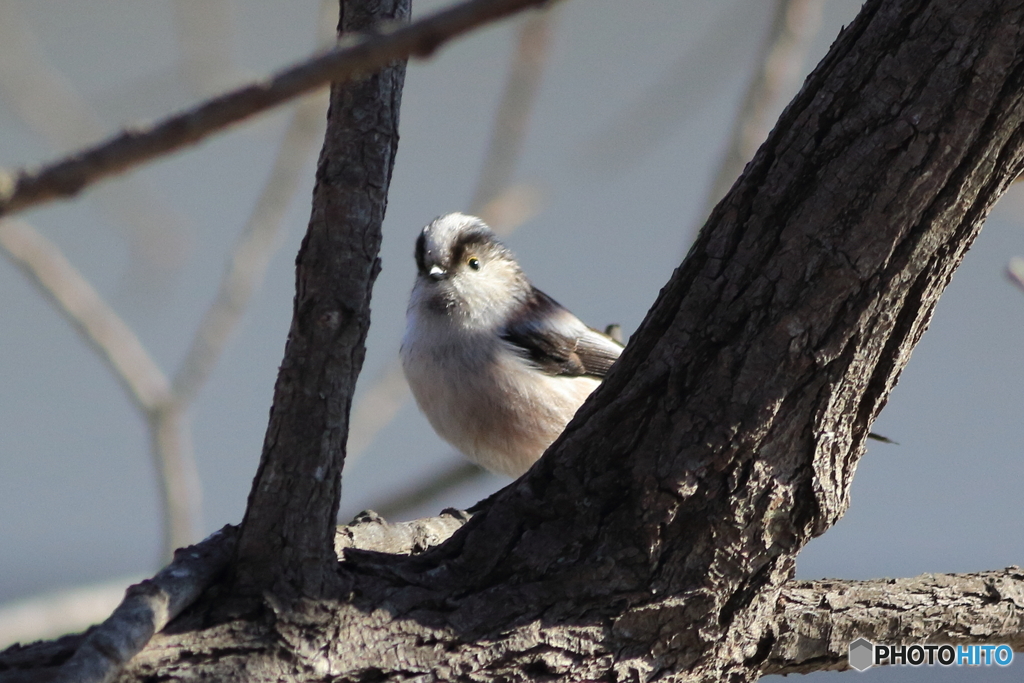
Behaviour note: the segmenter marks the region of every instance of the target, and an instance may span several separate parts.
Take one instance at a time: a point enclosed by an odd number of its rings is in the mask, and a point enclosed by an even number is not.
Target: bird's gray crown
[[[420,275],[429,276],[433,268],[435,273],[440,271],[448,272],[460,262],[468,249],[474,248],[498,251],[511,258],[511,254],[490,229],[480,218],[456,212],[438,217],[424,228],[416,241],[415,258]]]

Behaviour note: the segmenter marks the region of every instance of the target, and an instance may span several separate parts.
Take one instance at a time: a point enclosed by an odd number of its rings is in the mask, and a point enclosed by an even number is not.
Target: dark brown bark
[[[272,632],[310,669],[346,678],[534,678],[571,672],[572,679],[687,676],[697,680],[749,680],[758,676],[776,642],[774,608],[796,554],[809,538],[826,530],[845,510],[851,478],[869,427],[928,322],[934,304],[996,198],[1021,168],[1024,67],[1019,2],[869,2],[812,76],[726,200],[716,209],[683,266],[676,272],[610,377],[548,454],[529,474],[492,498],[450,542],[418,558],[355,554],[342,566],[350,599],[300,615],[281,613],[251,634],[260,643]],[[261,661],[271,676],[297,670],[266,650]],[[197,667],[206,673],[238,666],[221,658]]]
[[[771,616],[796,554],[811,537],[825,531],[846,509],[851,479],[867,432],[930,317],[934,304],[991,207],[1021,166],[1024,68],[1019,2],[920,2],[869,2],[812,76],[726,200],[719,206],[612,373],[545,458],[529,474],[494,497],[453,541],[420,560],[362,559],[351,563],[352,578],[365,610],[385,599],[398,623],[414,622],[463,645],[445,663],[481,662],[475,670],[502,677],[546,667],[539,650],[570,667],[577,678],[686,675],[698,680],[749,680],[757,675],[777,639]],[[406,659],[383,669],[385,675],[406,675],[427,653],[407,641]],[[341,624],[357,622],[342,612]]]
[[[243,594],[270,591],[282,599],[323,596],[336,582],[333,544],[352,395],[365,353],[365,340],[370,321],[370,295],[380,267],[378,255],[382,225],[398,139],[398,118],[405,67],[404,60],[362,80],[332,87],[328,129],[318,167],[311,220],[298,255],[293,320],[276,386],[264,448],[243,521],[236,566],[236,586]],[[407,20],[410,0],[342,1],[339,32],[364,31],[383,20]]]
[[[302,394],[286,357],[267,446],[285,456],[280,479],[270,480],[266,456],[259,475],[275,486],[296,477],[304,489],[254,491],[244,533],[255,534],[240,557],[249,586],[270,587],[261,610],[207,621],[216,594],[162,634],[128,667],[123,679],[160,678],[511,680],[753,680],[767,668],[785,670],[790,596],[779,602],[798,550],[842,516],[864,440],[951,276],[997,198],[1024,166],[1024,0],[871,0],[833,46],[725,200],[716,208],[683,265],[676,271],[607,380],[543,459],[524,477],[488,499],[449,541],[415,557],[346,549],[334,593],[322,569],[332,551],[309,549],[329,532],[322,519],[286,538],[310,500],[326,501],[328,484],[313,485],[317,456],[340,468],[337,443],[350,394],[328,394],[334,413]],[[288,354],[327,360],[339,337],[316,326],[338,303],[301,319],[308,296],[302,267],[334,267],[312,224],[300,261],[297,320]],[[275,432],[274,421],[304,396],[316,411],[298,438]],[[1012,586],[993,600],[1016,610],[1020,583],[1012,574]],[[281,512],[263,524],[262,505]],[[281,603],[292,594],[326,598]],[[372,534],[360,547],[385,549]]]
[[[883,579],[871,581],[787,581],[778,604],[775,626],[778,636],[764,673],[800,673],[847,669],[846,652],[848,643],[862,636],[879,643],[1008,643],[1016,652],[1024,648],[1024,575],[1018,566],[1003,570],[973,574],[929,574],[909,579]],[[339,554],[357,549],[381,553],[417,554],[444,541],[467,520],[466,514],[450,511],[438,517],[390,525],[374,514],[360,516],[353,524],[338,528],[335,545]],[[48,680],[73,655],[79,652],[83,636],[68,636],[56,641],[10,648],[0,654],[0,679],[7,683]],[[194,571],[207,577],[222,571],[234,542],[234,529],[225,527],[224,533],[201,544],[213,552],[186,561],[203,563]],[[158,644],[144,658],[167,659]],[[176,624],[175,630],[189,632],[188,624]],[[675,599],[671,595],[663,600],[669,603]]]

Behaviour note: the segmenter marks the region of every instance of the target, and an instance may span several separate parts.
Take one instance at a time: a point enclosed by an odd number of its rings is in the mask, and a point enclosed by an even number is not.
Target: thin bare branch
[[[91,285],[63,255],[58,247],[25,222],[15,219],[5,219],[0,224],[0,245],[43,293],[54,299],[58,309],[105,361],[136,403],[148,414],[170,401],[170,385],[168,379],[150,356],[132,330],[103,300]]]
[[[468,211],[478,216],[485,207],[507,189],[510,184],[521,154],[522,144],[536,99],[544,69],[548,59],[555,11],[553,7],[526,18],[520,29],[517,48],[493,125],[490,141],[476,189]]]
[[[150,638],[196,599],[217,578],[231,558],[237,538],[237,528],[226,526],[200,543],[177,551],[173,561],[151,579],[129,587],[124,599],[107,620],[90,633],[72,656],[61,668],[55,680],[60,683],[105,683],[114,679],[123,666],[149,642]]]
[[[478,26],[497,20],[530,7],[544,4],[545,0],[470,0],[402,27],[382,27],[378,34],[347,37],[339,47],[280,72],[270,78],[223,95],[148,127],[127,130],[107,141],[36,170],[21,170],[0,177],[0,215],[10,214],[54,199],[73,196],[89,185],[187,145],[193,144],[228,126],[334,81],[351,80],[396,60],[411,56],[425,57],[447,41]]]
[[[1007,266],[1007,275],[1010,280],[1024,291],[1024,258],[1020,257],[1012,257]]]
[[[164,518],[164,557],[169,558],[177,548],[183,547],[195,541],[202,532],[202,487],[192,446],[190,422],[184,406],[174,400],[162,406],[150,415],[149,422],[152,455],[161,486]]]
[[[45,53],[29,23],[24,20],[21,1],[0,0],[0,94],[24,123],[56,149],[72,149],[107,135],[109,130],[94,109],[66,76],[48,64]],[[188,229],[181,215],[155,193],[148,183],[138,178],[129,178],[125,182],[105,186],[94,197],[128,242],[133,259],[142,259],[143,265],[133,263],[129,273],[144,273],[152,280],[155,267],[158,273],[170,273],[178,267],[188,250]]]
[[[758,58],[759,68],[749,85],[731,134],[728,149],[724,155],[705,203],[705,209],[701,215],[701,221],[732,185],[768,134],[775,120],[780,99],[800,77],[802,64],[808,48],[820,25],[822,0],[777,0],[770,30]]]
[[[57,309],[104,361],[149,422],[156,470],[161,474],[161,490],[163,497],[165,552],[168,557],[173,549],[189,544],[198,536],[201,523],[200,487],[189,438],[187,420],[174,400],[168,378],[151,357],[133,331],[100,296],[91,285],[64,256],[58,247],[28,224],[17,219],[0,220],[0,248],[23,270],[42,293],[53,300]]]
[[[270,260],[280,242],[285,213],[289,203],[298,188],[310,156],[322,134],[327,105],[326,96],[305,97],[296,108],[282,140],[269,177],[239,238],[213,304],[208,309],[174,380],[174,396],[183,405],[189,405],[207,379],[231,334],[238,324],[254,292],[262,280]]]

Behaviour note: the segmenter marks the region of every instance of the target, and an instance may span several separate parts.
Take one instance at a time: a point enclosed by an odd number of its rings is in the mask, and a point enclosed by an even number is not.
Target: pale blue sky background
[[[618,321],[631,333],[686,250],[767,25],[769,1],[570,0],[559,10],[551,56],[516,178],[542,189],[542,211],[507,239],[535,283],[594,326]],[[1020,533],[1024,386],[1024,295],[1002,275],[1009,256],[1024,253],[1024,192],[1016,190],[1001,202],[949,288],[875,430],[900,442],[899,446],[872,445],[860,464],[847,517],[799,556],[798,576],[860,578],[990,569],[1021,562],[1024,536]],[[9,261],[0,259],[0,601],[156,569],[160,546],[156,487],[144,423],[104,366]],[[229,251],[264,181],[288,115],[282,110],[131,175],[173,212],[171,244],[181,256],[156,283],[144,287],[132,266],[125,237],[134,227],[120,225],[93,192],[23,216],[56,242],[132,326],[167,372],[178,364],[215,289]],[[474,34],[409,67],[402,109],[401,138],[385,228],[382,272],[373,295],[373,324],[361,388],[380,374],[396,354],[413,273],[412,248],[416,232],[437,214],[466,208],[474,187],[515,38],[515,21]],[[137,0],[2,0],[0,14],[17,11],[38,41],[45,59],[94,107],[106,130],[158,117],[200,99],[181,80],[173,3]],[[308,216],[314,161],[311,156],[307,176],[289,211],[287,237],[252,308],[194,407],[193,437],[204,486],[205,530],[240,521],[258,459],[276,372],[291,315],[294,256]],[[410,404],[345,475],[342,518],[384,501],[458,458]],[[236,83],[303,58],[313,47],[318,2],[231,1],[225,49],[234,62]],[[41,163],[66,151],[37,134],[19,115],[9,92],[0,92],[0,166]],[[822,25],[804,70],[808,71],[860,6],[855,0],[825,0]],[[1020,664],[1003,671],[874,671],[857,680],[1006,680]],[[491,475],[410,513],[417,516],[471,504],[507,482]],[[640,129],[621,131],[613,123],[637,107],[657,114]],[[650,90],[663,81],[675,84],[656,103]],[[442,5],[433,1],[415,5],[420,13]]]

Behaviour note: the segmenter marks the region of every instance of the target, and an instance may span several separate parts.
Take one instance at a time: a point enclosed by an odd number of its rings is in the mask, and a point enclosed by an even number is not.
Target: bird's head
[[[413,303],[434,314],[457,318],[465,324],[480,328],[497,326],[503,323],[509,311],[529,293],[530,285],[510,250],[502,244],[486,224],[480,218],[459,213],[452,213],[437,218],[424,228],[416,242],[415,257],[418,270]]]

